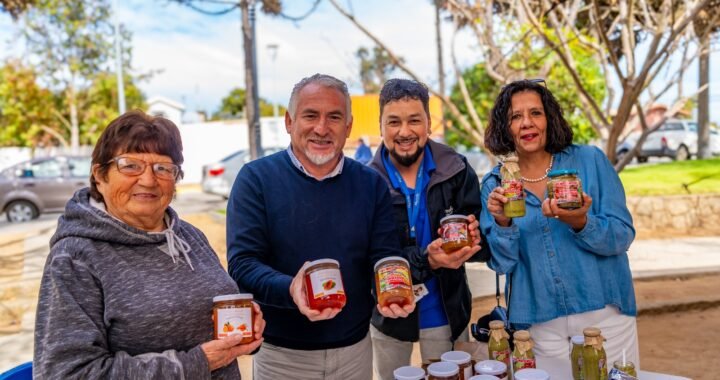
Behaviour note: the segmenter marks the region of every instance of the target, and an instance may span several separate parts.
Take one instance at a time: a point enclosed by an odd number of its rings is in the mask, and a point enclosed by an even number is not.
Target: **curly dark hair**
[[[430,117],[429,106],[429,94],[427,86],[414,80],[402,79],[389,79],[383,86],[380,92],[379,98],[380,112],[380,118],[381,120],[385,104],[393,101],[409,99],[417,100],[421,101],[424,110],[429,120]]]
[[[504,155],[515,151],[516,149],[510,130],[511,99],[517,93],[528,91],[534,91],[540,96],[543,106],[547,122],[545,151],[552,154],[557,153],[572,144],[573,136],[572,130],[563,116],[563,111],[553,94],[544,86],[536,82],[528,80],[518,80],[503,87],[495,102],[490,114],[490,119],[485,134],[485,146],[493,155]]]
[[[126,113],[113,120],[103,132],[97,142],[92,154],[91,165],[99,165],[99,175],[106,179],[113,158],[124,153],[151,153],[169,156],[174,164],[180,165],[184,162],[182,142],[179,130],[173,122],[163,117],[150,116],[139,110],[133,110]],[[97,188],[97,181],[91,173],[90,180],[90,194],[96,201],[102,201],[103,197]],[[183,175],[181,170],[177,180],[181,179]]]

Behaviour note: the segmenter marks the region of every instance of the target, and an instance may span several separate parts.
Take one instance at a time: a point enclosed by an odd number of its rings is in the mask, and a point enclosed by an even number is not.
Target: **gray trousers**
[[[413,342],[407,342],[398,340],[382,333],[378,329],[371,325],[370,330],[372,340],[374,365],[376,378],[380,380],[394,380],[393,371],[398,367],[410,365],[413,346]],[[452,350],[454,342],[451,340],[451,330],[449,325],[424,329],[419,330],[419,340],[421,359],[423,363],[430,363],[431,361],[439,361],[440,356],[444,353]],[[469,338],[467,329],[466,328],[455,342],[466,342]]]
[[[253,364],[253,380],[282,380],[287,379],[310,380],[372,380],[372,346],[369,333],[364,339],[353,345],[336,349],[318,350],[297,350],[280,347],[265,343],[254,357]]]

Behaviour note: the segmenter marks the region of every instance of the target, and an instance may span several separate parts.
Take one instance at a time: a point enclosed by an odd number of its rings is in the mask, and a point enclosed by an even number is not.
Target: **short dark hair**
[[[99,175],[106,178],[113,158],[120,154],[127,153],[151,153],[169,156],[175,165],[181,165],[184,161],[182,152],[183,148],[179,130],[173,122],[165,118],[157,116],[150,116],[139,110],[133,110],[126,113],[113,120],[103,132],[97,142],[93,151],[91,161],[92,165],[99,165]],[[103,201],[102,195],[97,188],[97,181],[91,173],[90,184],[90,195],[97,201]],[[182,169],[178,178],[182,178]]]
[[[383,86],[380,92],[379,98],[380,110],[380,118],[382,118],[384,107],[387,103],[394,101],[412,99],[421,101],[425,112],[429,120],[430,116],[429,107],[429,94],[427,86],[414,80],[402,79],[389,79]]]
[[[515,151],[516,147],[510,132],[510,117],[512,96],[518,93],[528,91],[536,92],[541,98],[547,122],[545,151],[552,154],[557,153],[572,144],[573,132],[564,117],[562,109],[553,94],[544,86],[536,82],[525,80],[519,80],[504,86],[495,101],[485,133],[485,147],[495,155],[504,155]]]

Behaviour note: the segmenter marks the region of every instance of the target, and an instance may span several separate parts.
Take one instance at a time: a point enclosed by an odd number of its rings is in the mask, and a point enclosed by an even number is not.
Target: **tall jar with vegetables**
[[[503,362],[510,369],[510,354],[511,356],[509,341],[509,336],[505,329],[504,321],[494,320],[489,323],[490,331],[490,338],[488,344],[489,359]]]
[[[522,369],[529,368],[536,368],[536,359],[532,348],[534,344],[531,338],[529,331],[525,330],[518,330],[513,334],[515,346],[512,357],[513,368],[513,372],[516,372]]]
[[[582,357],[583,359],[582,365],[583,377],[584,380],[608,380],[607,360],[605,351],[603,347],[604,338],[602,337],[600,329],[593,327],[588,327],[583,330],[584,338],[585,338]]]
[[[520,217],[524,216],[526,212],[525,207],[524,189],[518,162],[518,157],[513,154],[506,156],[500,169],[502,180],[501,185],[504,190],[504,196],[508,198],[508,202],[504,204],[504,215],[509,218]]]

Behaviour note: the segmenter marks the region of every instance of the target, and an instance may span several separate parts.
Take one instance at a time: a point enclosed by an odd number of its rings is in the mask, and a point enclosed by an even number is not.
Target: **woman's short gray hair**
[[[349,121],[352,115],[351,108],[351,100],[347,86],[344,82],[330,75],[316,73],[309,77],[304,78],[293,87],[288,107],[288,112],[294,120],[299,98],[299,94],[304,87],[311,84],[316,84],[338,90],[342,93],[346,100],[346,106],[347,118]]]

